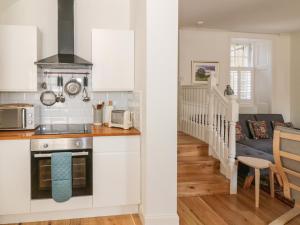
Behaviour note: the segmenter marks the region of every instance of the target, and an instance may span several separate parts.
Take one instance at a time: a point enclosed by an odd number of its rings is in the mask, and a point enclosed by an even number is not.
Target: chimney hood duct
[[[65,69],[87,69],[92,67],[92,63],[78,56],[74,55],[74,0],[58,0],[58,54],[45,58],[34,63],[42,68]]]

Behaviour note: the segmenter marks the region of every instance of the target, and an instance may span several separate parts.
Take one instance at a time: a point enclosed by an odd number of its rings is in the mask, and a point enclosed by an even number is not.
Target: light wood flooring
[[[255,208],[254,189],[246,190],[240,188],[237,195],[220,194],[195,197],[178,197],[178,212],[180,219],[180,225],[266,225],[290,209],[288,206],[276,199],[272,199],[269,194],[261,191],[260,206],[258,209]],[[124,215],[126,216],[104,217],[56,221],[50,221],[31,223],[24,223],[18,225],[142,225],[137,215]],[[290,222],[286,225],[300,225],[300,215]]]
[[[260,207],[255,209],[254,189],[246,190],[240,188],[237,195],[230,195],[224,194],[210,195],[198,197],[184,197],[178,198],[178,213],[180,217],[180,225],[266,225],[281,215],[288,211],[290,207],[278,200],[270,197],[270,195],[262,191],[260,195]],[[287,224],[288,225],[300,225],[300,215]]]
[[[138,216],[139,215],[123,215],[123,216],[103,217],[88,218],[80,219],[63,220],[51,221],[29,223],[13,224],[16,225],[142,225],[142,224]]]

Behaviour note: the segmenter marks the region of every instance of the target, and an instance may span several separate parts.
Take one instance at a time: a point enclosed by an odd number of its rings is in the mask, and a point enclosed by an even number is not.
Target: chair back
[[[289,199],[293,199],[300,202],[300,131],[295,129],[282,127],[277,127],[274,132],[273,148],[273,152],[275,164],[276,168],[281,176],[283,181],[284,196]]]

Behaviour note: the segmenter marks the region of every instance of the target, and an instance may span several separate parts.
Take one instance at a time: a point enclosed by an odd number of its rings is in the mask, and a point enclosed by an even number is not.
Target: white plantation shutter
[[[241,103],[253,103],[254,77],[253,56],[253,47],[251,43],[233,43],[231,46],[231,70],[230,74],[231,86],[238,97]]]
[[[238,87],[239,86],[238,83],[238,71],[236,70],[231,70],[231,79],[230,77],[231,81],[231,84],[230,84],[232,88],[234,91],[235,95],[238,95],[239,90]]]
[[[251,101],[252,97],[252,71],[248,70],[249,71],[240,71],[240,99],[243,100],[247,101]]]

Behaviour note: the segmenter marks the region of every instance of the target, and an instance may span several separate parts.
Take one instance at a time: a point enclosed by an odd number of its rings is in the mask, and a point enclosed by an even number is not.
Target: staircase
[[[230,182],[224,176],[220,174],[220,161],[208,155],[208,144],[201,141],[184,133],[180,132],[178,134],[178,197],[200,196],[204,195],[219,194],[229,193],[230,186]]]
[[[230,194],[236,194],[237,190],[237,166],[235,162],[236,154],[236,124],[239,114],[239,107],[236,96],[225,96],[217,84],[217,80],[213,75],[208,80],[208,84],[200,85],[188,85],[180,86],[179,91],[179,105],[178,130],[184,133],[179,133],[178,152],[178,190],[180,196],[193,195],[211,194],[228,192],[228,184]],[[225,180],[223,174],[229,181]]]

